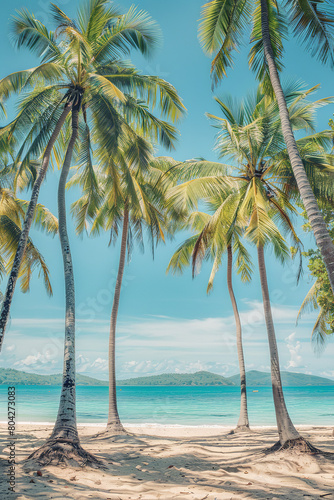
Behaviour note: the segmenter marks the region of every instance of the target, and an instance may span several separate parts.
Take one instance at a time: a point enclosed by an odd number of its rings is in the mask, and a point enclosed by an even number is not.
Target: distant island
[[[24,372],[13,369],[8,369],[0,368],[0,385],[61,385],[62,379],[62,374],[46,375],[42,375]],[[103,381],[89,377],[80,374],[76,374],[76,379],[77,385],[84,386],[108,386],[108,381]]]
[[[183,374],[179,373],[167,374],[127,379],[128,380],[120,380],[117,385],[124,386],[136,386],[140,385],[151,386],[232,386],[237,385],[230,378],[226,378],[220,375],[205,371],[201,371],[191,374]]]
[[[281,371],[282,382],[283,386],[291,387],[316,386],[334,386],[334,380],[317,376],[310,375],[301,373],[290,372],[286,371]],[[251,387],[271,386],[271,377],[270,373],[253,370],[247,372],[247,385]],[[236,385],[240,385],[240,380],[239,375],[234,375],[228,379]]]
[[[239,375],[235,375],[227,378],[220,375],[205,371],[199,371],[199,372],[188,374],[175,373],[133,378],[124,380],[117,381],[117,386],[236,386],[240,385]],[[62,374],[46,375],[41,375],[10,369],[0,368],[0,385],[61,385]],[[284,386],[293,386],[297,387],[310,386],[334,386],[334,380],[317,376],[291,372],[282,372],[282,381]],[[271,377],[269,373],[252,370],[247,373],[247,385],[250,387],[271,387]],[[109,382],[77,374],[77,386],[107,386]]]

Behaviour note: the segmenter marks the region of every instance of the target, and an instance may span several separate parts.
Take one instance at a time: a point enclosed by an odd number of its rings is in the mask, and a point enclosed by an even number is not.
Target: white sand
[[[42,475],[37,475],[37,467],[32,470],[22,460],[45,441],[50,434],[52,426],[43,424],[18,424],[16,436],[16,481],[15,494],[8,491],[6,476],[8,469],[8,434],[6,425],[2,424],[0,428],[1,442],[1,475],[0,498],[26,499],[125,500],[175,500],[180,499],[207,500],[254,499],[287,500],[334,499],[334,459],[320,455],[304,455],[288,452],[266,454],[262,451],[277,442],[277,434],[274,428],[255,428],[253,433],[229,435],[226,427],[201,427],[165,426],[127,427],[131,435],[104,439],[98,439],[91,437],[102,428],[88,425],[79,427],[82,446],[106,461],[109,469],[103,470],[48,466],[39,468]],[[331,429],[327,427],[302,427],[303,435],[315,445],[328,452],[334,452],[334,440]]]

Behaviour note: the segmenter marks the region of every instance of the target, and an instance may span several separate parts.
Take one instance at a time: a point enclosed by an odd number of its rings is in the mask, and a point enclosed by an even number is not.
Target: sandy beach
[[[164,426],[128,427],[130,435],[104,439],[92,437],[103,428],[92,426],[80,426],[79,431],[84,447],[106,461],[107,469],[101,470],[51,466],[31,469],[24,460],[32,450],[41,445],[50,433],[52,426],[43,424],[18,424],[16,436],[16,482],[15,493],[9,492],[6,479],[1,481],[0,498],[31,499],[58,499],[148,500],[159,499],[163,500],[182,499],[204,500],[257,499],[334,499],[334,459],[320,455],[302,455],[285,451],[268,455],[264,450],[276,442],[277,434],[274,428],[255,428],[251,434],[228,434],[228,428],[210,427],[172,427]],[[325,451],[334,453],[334,440],[330,427],[301,427],[303,435],[315,445]],[[1,424],[1,478],[7,478],[9,449],[3,445],[8,443],[7,427]]]

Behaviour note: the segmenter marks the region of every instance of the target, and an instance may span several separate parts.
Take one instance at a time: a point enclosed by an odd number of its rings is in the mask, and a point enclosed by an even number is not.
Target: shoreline
[[[216,429],[229,430],[234,429],[237,425],[203,424],[199,425],[185,424],[163,424],[151,422],[143,423],[131,423],[123,422],[123,426],[130,428],[159,428],[163,429],[167,428],[176,429],[180,428],[181,429]],[[300,429],[309,430],[317,428],[321,429],[324,428],[334,428],[334,421],[333,424],[293,424]],[[41,421],[16,421],[16,425],[23,426],[37,426],[41,425],[46,426],[54,426],[55,422]],[[77,427],[105,427],[107,423],[86,422],[88,423],[77,423]],[[278,428],[274,425],[250,425],[251,429],[275,430]],[[7,421],[0,421],[0,426],[7,425]]]

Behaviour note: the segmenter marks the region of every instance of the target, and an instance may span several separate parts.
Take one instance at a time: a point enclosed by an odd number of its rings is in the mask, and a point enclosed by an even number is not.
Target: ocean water
[[[240,391],[239,387],[151,387],[121,387],[117,388],[119,412],[123,422],[129,424],[191,425],[195,426],[226,425],[235,425],[238,420]],[[334,425],[334,386],[322,387],[286,387],[284,391],[289,412],[296,425]],[[60,392],[60,386],[16,386],[16,422],[54,422],[57,414]],[[77,415],[78,423],[91,423],[102,424],[106,422],[108,409],[108,387],[78,386],[77,391]],[[250,423],[255,426],[276,425],[271,387],[255,388],[249,387],[248,392],[248,400]],[[0,421],[6,421],[6,413],[7,385],[0,387]]]

